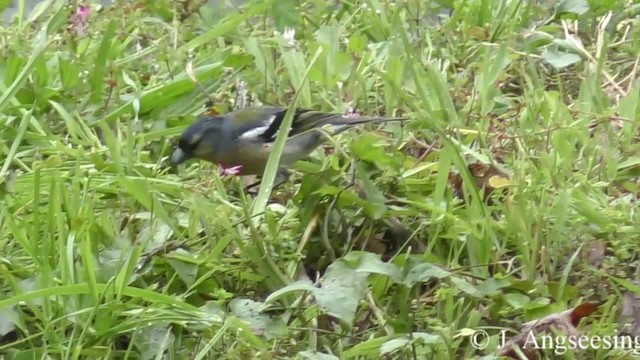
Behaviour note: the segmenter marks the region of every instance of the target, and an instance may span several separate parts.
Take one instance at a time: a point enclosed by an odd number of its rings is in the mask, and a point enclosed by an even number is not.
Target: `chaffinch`
[[[209,115],[201,116],[184,131],[171,158],[173,164],[177,165],[193,158],[204,160],[218,164],[226,168],[240,166],[238,175],[262,175],[271,152],[279,129],[287,112],[287,108],[268,106],[243,108],[226,114],[213,116]],[[306,158],[311,152],[326,140],[325,133],[321,130],[328,127],[329,133],[336,134],[360,124],[407,120],[407,117],[349,117],[341,114],[302,109],[296,109],[289,134],[281,156],[276,184],[280,184],[288,178],[287,168],[296,161]]]

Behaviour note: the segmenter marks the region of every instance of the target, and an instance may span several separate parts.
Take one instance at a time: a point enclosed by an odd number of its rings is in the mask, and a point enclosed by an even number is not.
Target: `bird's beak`
[[[188,154],[178,147],[173,153],[171,159],[171,160],[174,165],[178,165],[191,158],[192,156]]]

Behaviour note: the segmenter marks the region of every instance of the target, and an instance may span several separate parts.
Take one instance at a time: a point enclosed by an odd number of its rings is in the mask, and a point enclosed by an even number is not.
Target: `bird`
[[[171,162],[175,166],[192,159],[202,160],[218,164],[224,168],[237,167],[236,175],[262,175],[274,146],[275,141],[288,109],[284,107],[272,106],[253,106],[218,115],[208,114],[200,116],[184,130],[171,157]],[[295,108],[292,124],[281,156],[274,188],[287,181],[289,177],[288,168],[294,163],[307,157],[327,139],[325,130],[334,135],[363,124],[408,120],[408,117],[352,117],[339,113],[330,113],[307,109]]]

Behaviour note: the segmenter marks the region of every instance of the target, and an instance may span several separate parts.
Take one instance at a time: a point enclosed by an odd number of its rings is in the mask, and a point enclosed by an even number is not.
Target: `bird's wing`
[[[249,141],[258,141],[262,143],[267,143],[274,142],[281,127],[287,112],[287,108],[277,107],[260,107],[240,110],[244,113],[237,113],[244,118],[252,119],[248,122],[239,121],[240,125],[236,138]],[[346,118],[343,114],[335,113],[327,113],[319,111],[299,108],[295,109],[294,118],[288,136],[293,137],[324,126],[329,124],[334,126],[334,131],[340,131],[352,126],[371,122],[395,120],[404,120],[405,118],[360,117],[355,119]]]
[[[269,129],[277,114],[281,112],[284,109],[277,107],[250,107],[235,111],[231,114],[233,117],[233,122],[236,128],[234,132],[233,137],[238,139],[251,141],[259,139],[263,133]]]
[[[301,134],[313,129],[321,127],[327,124],[331,124],[339,122],[343,118],[342,114],[337,114],[327,113],[306,109],[295,109],[294,118],[288,135],[291,137]],[[283,109],[281,112],[274,113],[269,126],[260,136],[264,142],[273,142],[275,139],[286,115],[287,109]]]
[[[241,140],[250,141],[259,141],[263,143],[267,143],[275,141],[275,139],[286,115],[288,109],[281,107],[258,107],[254,108],[246,108],[238,111],[234,114],[237,127],[235,137]],[[312,128],[317,124],[322,123],[322,118],[329,118],[329,116],[321,112],[304,109],[295,109],[294,118],[289,134],[290,138],[291,137],[306,131]]]

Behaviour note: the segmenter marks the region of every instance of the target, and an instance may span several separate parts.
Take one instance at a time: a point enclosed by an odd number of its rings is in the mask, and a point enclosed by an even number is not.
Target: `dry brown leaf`
[[[373,235],[365,239],[359,239],[357,246],[363,250],[369,252],[380,255],[386,254],[389,249],[389,245],[387,241],[383,238],[382,234],[371,234]]]
[[[221,113],[214,103],[213,101],[207,101],[207,102],[205,105],[205,115],[212,116],[217,116],[221,114]]]
[[[504,188],[512,185],[511,179],[504,173],[491,164],[476,163],[468,165],[468,170],[474,179],[478,189],[484,189],[484,198],[487,199],[495,190]],[[456,196],[463,199],[463,180],[459,173],[449,173],[449,182]]]

